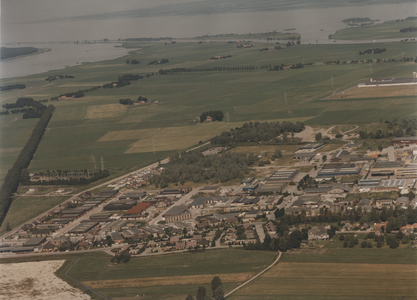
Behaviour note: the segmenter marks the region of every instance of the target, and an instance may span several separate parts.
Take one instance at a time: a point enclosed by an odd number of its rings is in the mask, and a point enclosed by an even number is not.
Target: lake
[[[190,16],[169,16],[159,17],[103,19],[30,23],[2,24],[2,43],[13,43],[13,45],[1,45],[17,47],[17,43],[27,42],[74,41],[109,39],[151,37],[167,37],[182,38],[208,35],[234,33],[238,34],[274,31],[282,32],[286,29],[292,28],[301,35],[301,43],[334,43],[328,40],[328,35],[347,26],[341,22],[344,18],[359,17],[367,17],[384,21],[406,18],[417,14],[416,3],[392,4],[343,7],[334,7],[323,9],[304,9],[281,11],[273,11],[205,14]],[[119,57],[128,53],[125,49],[115,48],[113,44],[76,45],[72,44],[37,44],[33,47],[44,48],[52,48],[51,52],[43,54],[1,62],[0,79],[39,73],[50,70],[62,68],[67,65],[72,66],[82,62],[103,60]]]

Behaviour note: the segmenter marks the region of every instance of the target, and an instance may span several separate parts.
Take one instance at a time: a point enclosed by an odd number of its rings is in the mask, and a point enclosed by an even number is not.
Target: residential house
[[[309,230],[308,231],[308,239],[311,240],[318,239],[322,240],[330,238],[329,237],[329,236],[326,229],[323,227],[316,227]]]

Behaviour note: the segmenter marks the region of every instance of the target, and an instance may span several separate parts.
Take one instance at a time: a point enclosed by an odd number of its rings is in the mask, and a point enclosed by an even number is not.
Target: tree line
[[[110,176],[110,172],[106,169],[103,171],[99,170],[99,171],[95,173],[90,177],[78,177],[80,178],[72,177],[68,177],[64,179],[58,179],[38,181],[31,181],[29,174],[27,169],[23,169],[21,175],[21,179],[20,183],[25,186],[30,185],[85,185]]]
[[[369,49],[362,51],[364,52],[360,51],[359,50],[359,55],[372,54],[377,54],[381,53],[386,52],[386,48],[376,48],[374,49]]]
[[[45,81],[49,81],[47,82],[53,81],[59,79],[69,78],[70,79],[74,78],[74,76],[70,75],[52,75],[54,76],[49,76],[45,78]]]
[[[303,123],[297,121],[296,123],[288,122],[270,122],[261,123],[257,122],[253,123],[251,122],[243,124],[242,127],[237,127],[228,131],[224,131],[219,135],[214,137],[209,141],[213,144],[232,144],[248,142],[256,142],[266,141],[277,140],[280,135],[286,136],[286,132],[299,132],[304,131],[305,127]]]
[[[415,119],[408,120],[403,118],[400,122],[397,117],[392,120],[393,121],[386,120],[385,123],[391,131],[379,129],[374,132],[369,132],[365,130],[359,131],[359,139],[378,139],[390,137],[394,136],[397,137],[402,137],[407,135],[414,136],[416,135],[417,125],[417,120]]]
[[[154,60],[148,63],[148,65],[153,65],[162,64],[169,63],[169,60],[167,59],[161,59],[160,61],[156,60]]]
[[[117,82],[113,82],[105,84],[101,87],[106,88],[115,88],[113,87],[119,88],[125,86],[127,86],[131,84],[131,81],[136,81],[140,79],[144,79],[142,75],[132,74],[124,74],[126,75],[119,76]]]
[[[1,114],[9,115],[8,109],[11,109],[16,108],[10,112],[13,114],[22,113],[23,111],[23,119],[34,118],[40,118],[43,114],[44,112],[47,108],[40,100],[36,101],[32,98],[28,98],[24,97],[16,100],[16,102],[11,104],[5,103],[2,107],[6,109],[7,110]],[[28,107],[29,108],[24,108],[24,107]]]
[[[0,59],[4,59],[11,58],[19,56],[26,55],[38,52],[38,49],[33,47],[23,47],[13,48],[1,47],[0,52]]]
[[[13,200],[13,194],[17,191],[21,177],[22,170],[28,167],[33,157],[42,138],[44,132],[54,111],[54,105],[49,105],[36,125],[32,132],[31,136],[19,155],[19,156],[12,167],[8,172],[0,189],[0,226],[2,224],[10,206]]]
[[[169,75],[185,73],[197,73],[218,72],[251,72],[260,69],[259,67],[255,66],[238,66],[234,67],[227,67],[195,68],[177,68],[165,69],[161,69],[157,72],[161,75]]]
[[[223,111],[217,110],[210,110],[212,111],[203,112],[200,117],[200,121],[201,123],[205,121],[206,121],[207,117],[211,117],[212,119],[212,121],[222,121],[224,117],[224,115]]]
[[[24,84],[11,84],[13,85],[8,85],[0,87],[0,91],[4,91],[16,89],[25,89],[26,87],[26,85]]]
[[[156,175],[150,178],[150,183],[155,185],[155,187],[166,188],[170,182],[183,185],[186,181],[200,182],[205,182],[210,181],[214,183],[225,182],[237,178],[243,178],[249,171],[249,166],[256,162],[258,158],[253,154],[249,154],[225,152],[221,155],[211,155],[205,156],[201,153],[196,151],[184,152],[175,154],[170,157],[170,162],[166,165],[165,169],[160,175]]]
[[[417,31],[417,27],[406,27],[408,28],[403,28],[399,30],[400,32],[404,33],[409,32],[413,32]]]

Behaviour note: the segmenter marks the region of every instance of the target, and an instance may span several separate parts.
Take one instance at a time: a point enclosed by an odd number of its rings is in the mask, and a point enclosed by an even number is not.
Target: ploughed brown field
[[[205,275],[174,276],[170,277],[160,277],[138,278],[123,279],[105,280],[89,281],[85,281],[82,283],[93,289],[112,288],[119,288],[142,287],[156,286],[179,285],[204,284],[212,283],[210,282],[216,274],[203,274]],[[255,274],[249,273],[230,273],[228,274],[217,274],[217,276],[221,276],[222,282],[244,282],[250,278]]]

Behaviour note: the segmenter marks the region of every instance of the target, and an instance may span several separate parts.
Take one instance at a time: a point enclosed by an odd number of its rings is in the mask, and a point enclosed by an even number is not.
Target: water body
[[[255,33],[271,31],[283,32],[288,28],[295,28],[295,32],[301,33],[301,43],[324,44],[334,42],[328,40],[328,35],[333,34],[338,30],[347,26],[340,21],[346,18],[357,17],[368,17],[372,19],[378,19],[382,22],[417,15],[417,6],[413,3],[392,4],[339,7],[321,9],[304,9],[281,11],[248,12],[204,14],[191,16],[174,16],[131,18],[123,17],[111,19],[103,19],[31,23],[2,24],[2,43],[65,41],[97,40],[107,38],[113,40],[121,38],[164,37],[184,38],[197,36],[234,33],[238,34]],[[34,46],[51,48],[53,51],[40,55],[8,61],[1,64],[0,78],[20,76],[38,73],[53,69],[58,69],[68,65],[74,66],[77,62],[95,61],[119,57],[126,54],[126,50],[115,48],[110,44],[102,44],[77,46],[72,44],[59,45]],[[337,43],[353,43],[343,41]]]
[[[117,47],[112,43],[102,43],[98,44],[84,44],[80,45],[72,44],[37,44],[29,45],[38,48],[49,48],[51,51],[43,53],[12,59],[5,60],[0,62],[0,78],[10,78],[36,74],[54,70],[62,69],[68,66],[74,66],[89,62],[94,62],[112,59],[126,55],[126,54],[133,49],[128,49]],[[13,45],[14,48],[20,45]]]

